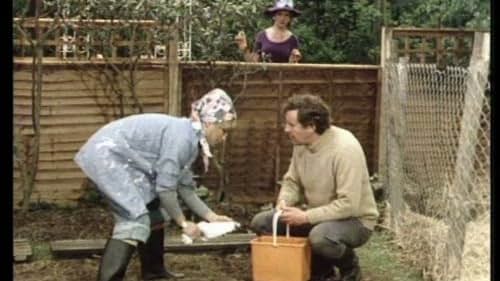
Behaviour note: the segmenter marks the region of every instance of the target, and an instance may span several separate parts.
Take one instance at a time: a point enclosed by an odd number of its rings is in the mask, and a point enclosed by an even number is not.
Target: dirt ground
[[[107,238],[112,228],[112,217],[104,205],[85,203],[76,208],[61,209],[48,206],[22,214],[16,211],[14,213],[14,238],[21,238],[30,240],[33,245],[56,240],[71,239],[98,239]],[[165,253],[165,264],[171,270],[183,273],[187,276],[179,280],[186,281],[251,281],[252,277],[249,248],[243,248],[234,250],[202,252],[191,254]],[[14,280],[25,281],[55,281],[72,281],[95,280],[100,256],[74,259],[52,259],[46,248],[44,258],[14,264]],[[231,216],[242,224],[240,232],[246,232],[251,218],[259,211],[261,206],[254,204],[233,204],[214,205],[208,204],[216,211]],[[127,271],[125,281],[140,280],[140,266],[137,256],[135,256]],[[381,279],[371,277],[369,272],[364,272],[364,281],[382,281]],[[169,226],[166,230],[168,235],[180,231],[174,226]]]
[[[24,214],[14,210],[14,238],[21,238],[30,240],[33,245],[56,240],[73,239],[100,239],[109,237],[113,223],[112,217],[106,206],[99,204],[90,204],[86,203],[74,208],[61,209],[50,206],[45,206]],[[165,264],[171,270],[185,274],[184,281],[205,280],[251,281],[251,266],[249,260],[250,256],[248,249],[243,248],[235,250],[213,251],[189,254],[165,253]],[[14,280],[24,281],[47,280],[70,281],[95,280],[100,256],[74,259],[54,259],[49,255],[45,258],[14,264]],[[246,232],[252,216],[259,211],[259,206],[254,204],[221,204],[211,207],[216,211],[231,216],[243,225],[237,232]],[[140,266],[137,256],[135,256],[127,271],[126,281],[139,280]],[[178,235],[179,231],[175,226],[171,225],[166,228],[167,235]]]

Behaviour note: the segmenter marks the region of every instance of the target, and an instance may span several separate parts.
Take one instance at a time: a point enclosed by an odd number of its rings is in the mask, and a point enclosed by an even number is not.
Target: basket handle
[[[273,215],[272,223],[273,239],[273,246],[276,247],[277,247],[277,231],[278,225],[277,225],[279,217],[282,213],[284,211],[280,210],[277,210]],[[286,238],[289,238],[290,234],[289,233],[289,224],[286,224]]]

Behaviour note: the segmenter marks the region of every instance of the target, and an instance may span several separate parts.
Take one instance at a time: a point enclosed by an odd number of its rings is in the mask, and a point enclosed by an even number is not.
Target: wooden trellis
[[[166,60],[170,43],[177,47],[178,42],[171,42],[177,36],[165,36],[177,33],[175,29],[152,20],[118,20],[96,19],[87,20],[81,19],[65,19],[57,21],[51,18],[40,18],[38,23],[42,33],[52,30],[44,42],[44,59],[66,60],[71,59],[81,60],[98,59],[107,59],[111,60],[130,59],[130,53],[139,48],[141,52],[134,54],[144,59],[150,59]],[[23,33],[18,28],[14,28],[14,57],[30,57],[31,51],[29,39],[25,35],[33,32],[36,22],[34,18],[14,18],[15,25],[22,27]],[[132,27],[137,28],[139,37],[134,38],[121,32]],[[92,33],[97,31],[109,33],[105,41],[93,37]],[[162,38],[169,37],[170,41],[156,38],[160,33]]]
[[[391,42],[394,57],[408,57],[410,63],[435,63],[438,65],[467,65],[470,59],[470,55],[474,37],[474,30],[447,28],[434,29],[426,28],[385,28],[385,38],[386,42]]]

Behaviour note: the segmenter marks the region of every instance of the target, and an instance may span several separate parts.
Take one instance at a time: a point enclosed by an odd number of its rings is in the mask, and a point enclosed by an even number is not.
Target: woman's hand
[[[206,220],[210,222],[220,222],[229,221],[233,221],[233,219],[229,217],[222,215],[218,215],[215,213],[211,212],[206,216]]]
[[[289,59],[290,62],[293,63],[298,63],[302,57],[302,56],[299,50],[297,49],[293,49],[291,52]]]
[[[240,31],[235,37],[235,42],[237,43],[238,47],[241,51],[243,51],[247,50],[248,46],[247,41],[247,39],[244,31]]]
[[[184,221],[186,222],[182,223],[182,229],[183,233],[187,235],[192,239],[196,239],[200,237],[201,235],[201,231],[197,225],[193,222],[189,221]]]

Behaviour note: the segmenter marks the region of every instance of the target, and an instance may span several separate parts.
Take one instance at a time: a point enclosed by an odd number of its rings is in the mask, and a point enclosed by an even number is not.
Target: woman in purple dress
[[[297,38],[289,29],[293,18],[298,16],[302,13],[293,7],[293,0],[277,0],[274,6],[266,10],[264,14],[272,17],[274,24],[257,34],[253,50],[248,47],[246,36],[242,30],[234,39],[238,45],[239,49],[243,52],[245,60],[249,62],[258,62],[262,61],[271,62],[288,62],[297,63],[302,57],[299,48],[299,43]]]

